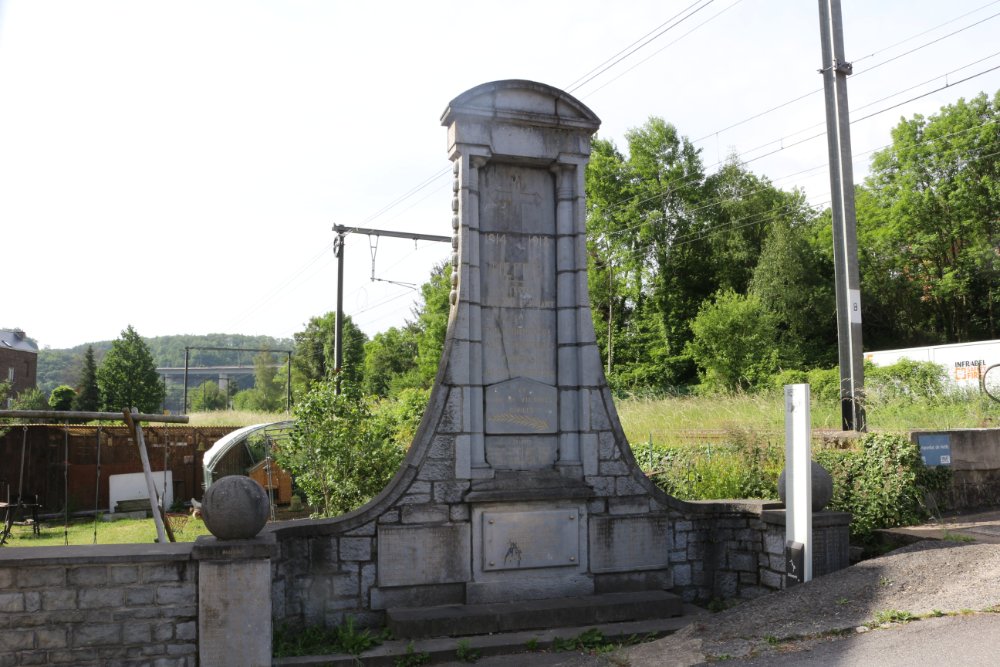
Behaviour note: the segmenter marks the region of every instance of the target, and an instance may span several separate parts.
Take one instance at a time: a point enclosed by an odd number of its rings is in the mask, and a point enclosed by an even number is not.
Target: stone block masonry
[[[129,545],[78,547],[5,548],[0,559],[0,667],[27,665],[72,665],[82,667],[112,665],[131,666],[194,667],[197,663],[197,564],[190,559],[191,544]]]

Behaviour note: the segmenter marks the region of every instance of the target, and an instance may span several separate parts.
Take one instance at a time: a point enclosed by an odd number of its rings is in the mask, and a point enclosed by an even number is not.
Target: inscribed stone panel
[[[558,392],[555,387],[528,379],[518,378],[487,387],[485,391],[485,432],[489,434],[550,434],[558,432]]]
[[[471,544],[469,524],[435,526],[380,526],[378,532],[378,571],[379,585],[383,587],[462,582],[471,579]]]
[[[579,565],[579,516],[577,510],[543,510],[524,512],[484,512],[482,516],[483,548],[483,571],[575,566]]]
[[[558,437],[553,435],[540,436],[524,435],[486,435],[485,440],[485,452],[487,461],[494,469],[527,470],[549,468],[555,464],[558,454]]]
[[[555,385],[557,380],[556,357],[557,352],[556,335],[556,310],[548,308],[499,308],[487,307],[482,309],[483,357],[483,384],[488,385],[519,377],[529,378],[548,384]]]
[[[591,571],[596,573],[663,568],[668,566],[670,549],[669,520],[666,516],[645,515],[641,516],[593,516],[590,525],[590,553]]]

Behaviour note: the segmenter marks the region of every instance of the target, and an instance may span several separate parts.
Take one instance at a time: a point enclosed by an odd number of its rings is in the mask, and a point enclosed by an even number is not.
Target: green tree
[[[295,478],[296,484],[303,489],[310,504],[317,507],[321,516],[333,516],[350,511],[364,504],[382,490],[395,473],[403,458],[405,449],[394,441],[392,425],[385,420],[374,419],[369,405],[358,392],[335,393],[335,382],[319,382],[294,406],[295,424],[288,441],[275,451],[275,460]]]
[[[627,132],[628,155],[621,153],[611,141],[595,140],[587,173],[588,220],[588,243],[592,310],[605,361],[612,355],[610,382],[620,388],[633,383],[663,389],[692,379],[695,370],[682,350],[690,335],[686,322],[696,314],[698,305],[714,291],[711,263],[707,262],[702,225],[696,213],[702,194],[704,175],[698,152],[673,126],[658,118],[651,118],[643,127]]]
[[[82,371],[76,395],[73,400],[73,409],[77,411],[92,412],[98,411],[101,406],[100,394],[97,379],[97,369],[93,345],[88,345],[84,355]]]
[[[76,391],[71,387],[67,385],[61,385],[51,391],[48,401],[48,406],[54,410],[67,411],[72,408],[76,395]]]
[[[225,391],[222,391],[217,382],[211,380],[207,380],[197,387],[193,388],[189,393],[190,411],[197,412],[223,410],[228,407],[229,397]]]
[[[819,251],[814,241],[820,220],[804,214],[797,219],[777,219],[770,226],[770,232],[753,273],[750,290],[773,316],[781,367],[787,369],[806,369],[829,366],[837,361],[836,307],[832,258],[826,253]],[[788,196],[796,203],[803,204],[798,194]]]
[[[331,311],[323,315],[311,318],[303,331],[294,334],[295,345],[292,361],[292,375],[293,393],[297,396],[305,394],[317,383],[333,379],[335,375],[335,327],[336,311]],[[368,337],[355,324],[350,316],[345,314],[343,321],[343,332],[344,350],[342,364],[342,385],[360,386],[363,380],[364,358],[364,347]]]
[[[700,376],[707,389],[715,391],[728,391],[749,390],[764,384],[777,369],[778,358],[773,317],[766,309],[759,298],[753,294],[745,296],[726,289],[718,293],[713,301],[706,301],[691,324],[693,336],[686,348],[699,369]]]
[[[1000,336],[1000,177],[1000,91],[991,98],[984,94],[943,107],[937,115],[904,119],[892,131],[892,145],[872,157],[871,174],[858,198],[858,231],[862,280],[862,305],[866,314],[866,344],[898,346],[927,343],[990,339]]]
[[[450,309],[451,274],[452,268],[450,263],[443,263],[435,266],[428,281],[421,286],[422,303],[415,312],[419,335],[417,341],[417,366],[422,385],[428,387],[432,384],[439,367],[447,331]]]
[[[420,331],[416,324],[411,323],[401,328],[393,327],[377,334],[365,345],[364,376],[363,388],[366,394],[383,397],[390,396],[407,387],[418,387],[422,385],[418,364],[419,337]]]
[[[151,353],[143,340],[130,324],[119,338],[113,342],[97,371],[97,381],[102,400],[102,406],[105,411],[114,412],[133,407],[144,413],[155,413],[159,410],[165,395],[165,387],[157,372]]]
[[[282,382],[277,378],[278,370],[274,354],[268,350],[257,354],[254,359],[255,377],[254,388],[237,393],[233,398],[234,409],[242,410],[268,412],[276,412],[286,409],[286,397]]]

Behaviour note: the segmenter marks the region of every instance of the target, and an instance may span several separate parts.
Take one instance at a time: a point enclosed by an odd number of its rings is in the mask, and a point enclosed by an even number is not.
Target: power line
[[[580,77],[564,89],[568,92],[573,92],[587,83],[632,55],[653,41],[674,28],[688,18],[711,4],[715,0],[709,0],[686,16],[675,21],[680,16],[699,4],[702,0],[696,1],[670,18],[664,23],[626,47],[596,67]]]
[[[994,18],[1000,16],[1000,11],[990,16],[963,27],[957,30],[930,41],[903,53],[876,64],[862,71],[853,74],[852,78],[858,77],[870,72],[889,63],[928,47],[950,37],[954,36]]]
[[[814,134],[794,142],[785,144],[784,139],[823,125],[822,122],[784,136],[774,139],[750,149],[741,152],[741,164],[747,164],[776,154],[815,139],[825,136],[825,131]],[[948,83],[938,88],[894,105],[889,106],[871,114],[850,120],[852,125],[856,123],[886,112],[905,104],[983,75],[999,68],[993,67],[952,83]],[[886,100],[919,86],[952,74],[999,55],[1000,51],[972,62],[911,87],[903,89],[885,97],[860,107],[865,108]],[[630,199],[622,202],[621,207],[629,203],[641,204],[656,198],[668,195],[678,187],[695,183],[701,178],[699,174],[676,184],[676,188],[672,183],[666,192],[658,193],[634,202]],[[755,157],[750,158],[742,157],[778,142],[783,142],[779,148]],[[725,159],[707,166],[708,169],[725,164]]]
[[[695,144],[740,126],[808,98],[823,91],[821,87],[795,97],[770,108],[752,115],[722,128],[706,134],[692,141]],[[856,63],[893,48],[942,27],[999,2],[1000,0],[993,1],[976,9],[944,22],[917,34],[873,52],[867,56],[852,61]],[[918,51],[942,40],[960,33],[998,15],[994,15],[981,20],[920,46],[861,72],[856,73],[852,76],[858,76],[877,68],[887,63]]]
[[[670,42],[616,76],[592,90],[582,97],[585,99],[591,96],[605,87],[616,81],[639,66],[645,63],[666,49],[680,41],[700,28],[728,11],[744,0],[735,0],[735,2],[693,27],[689,30],[681,35],[676,39]]]
[[[965,13],[906,38],[900,41],[884,47],[869,54],[855,59],[852,62],[856,64],[883,52],[890,50],[907,42],[922,36],[982,10],[992,5],[997,4],[1000,0],[992,0],[992,1],[975,9]]]

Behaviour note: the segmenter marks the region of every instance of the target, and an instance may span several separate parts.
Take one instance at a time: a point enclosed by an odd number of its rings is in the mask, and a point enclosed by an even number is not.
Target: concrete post
[[[812,520],[811,427],[809,392],[809,384],[785,385],[786,473],[786,544],[787,576],[789,583],[799,583],[812,580]]]
[[[220,540],[208,536],[198,537],[192,552],[192,558],[198,562],[198,636],[199,664],[217,667],[264,667],[272,665],[272,627],[271,560],[279,554],[275,535],[267,533],[248,540]]]

